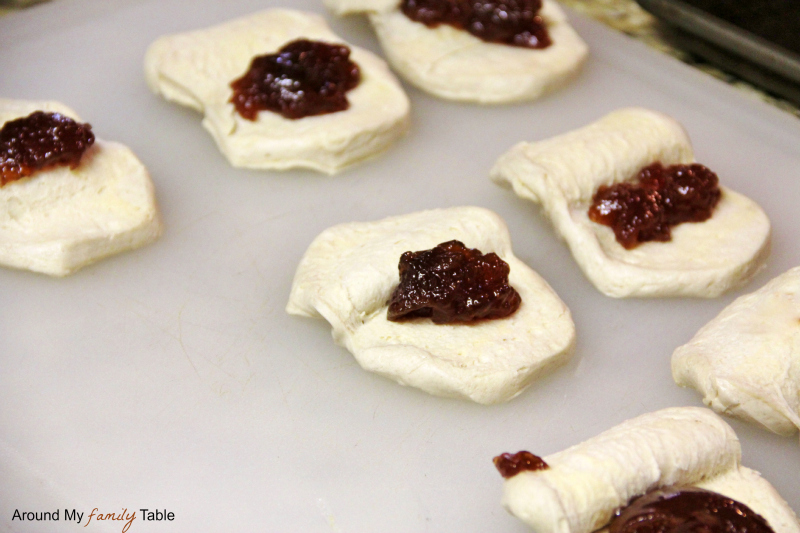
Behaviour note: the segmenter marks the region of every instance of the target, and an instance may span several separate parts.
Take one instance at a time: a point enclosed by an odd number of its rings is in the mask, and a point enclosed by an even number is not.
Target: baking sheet
[[[317,0],[286,0],[60,0],[0,19],[0,96],[59,100],[74,108],[101,138],[125,142],[143,159],[154,179],[167,231],[155,245],[108,259],[65,279],[0,269],[0,524],[9,531],[75,531],[81,525],[65,522],[63,509],[138,512],[130,531],[207,531],[468,532],[528,530],[499,506],[502,483],[490,460],[497,453],[527,449],[543,456],[581,441],[628,418],[664,407],[700,404],[699,394],[675,387],[668,368],[671,353],[731,301],[800,262],[796,203],[800,195],[800,122],[604,27],[573,14],[570,20],[591,47],[591,58],[579,79],[561,91],[532,104],[484,107],[441,101],[408,87],[413,109],[413,131],[386,154],[333,178],[303,171],[277,173],[230,169],[200,125],[200,116],[150,95],[142,76],[142,58],[147,45],[160,35],[206,26],[274,5],[325,12]],[[296,264],[313,237],[337,222],[374,219],[430,208],[472,204],[491,208],[508,221],[516,254],[546,278],[571,309],[578,332],[578,348],[571,363],[539,381],[510,403],[490,407],[434,397],[362,371],[345,350],[333,345],[326,322],[287,316],[283,311]],[[715,170],[724,184],[760,202],[773,222],[773,250],[765,269],[744,289],[717,299],[614,300],[601,295],[588,282],[534,207],[488,181],[488,170],[497,157],[517,141],[544,138],[581,126],[616,108],[638,104],[663,111],[682,121],[693,139],[698,159]],[[731,420],[742,442],[745,465],[763,472],[795,510],[800,512],[800,448],[796,438],[782,438]],[[327,16],[335,31],[350,42],[379,51],[365,18]],[[13,511],[61,511],[61,522],[11,522]],[[141,508],[173,511],[174,521],[142,522]],[[93,522],[84,531],[121,531],[122,522]]]

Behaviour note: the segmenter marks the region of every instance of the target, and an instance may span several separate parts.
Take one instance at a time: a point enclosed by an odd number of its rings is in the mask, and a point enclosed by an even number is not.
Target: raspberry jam
[[[350,106],[345,93],[356,87],[361,79],[358,65],[349,60],[350,50],[347,46],[300,39],[288,43],[276,53],[254,57],[246,74],[231,83],[233,94],[230,100],[239,114],[246,119],[254,121],[259,111],[266,110],[278,113],[288,119],[296,119],[346,110]]]
[[[705,166],[698,164],[664,166],[660,163],[655,163],[639,171],[637,182],[625,182],[598,188],[588,212],[589,217],[592,221],[609,226],[613,229],[618,242],[627,249],[632,249],[645,241],[671,241],[671,227],[686,222],[701,222],[710,218],[721,196],[717,176]]]
[[[441,24],[447,24],[466,31],[482,40],[489,42],[536,49],[546,48],[551,42],[544,20],[538,13],[542,6],[541,0],[403,0],[401,10],[411,20],[422,23],[429,27],[435,27]]]
[[[36,111],[28,116],[6,122],[0,130],[0,186],[30,176],[36,172],[58,166],[77,167],[84,152],[96,141],[89,124],[82,124],[58,113]]]
[[[504,453],[492,459],[495,466],[502,476],[507,479],[512,477],[523,471],[531,471],[544,470],[550,468],[542,458],[527,451],[521,451],[514,454]]]
[[[634,500],[625,508],[621,510],[609,525],[609,533],[774,533],[764,519],[745,505],[732,499],[717,493],[692,487],[677,487],[673,486],[652,491]]]
[[[402,253],[399,264],[400,283],[389,300],[388,320],[398,321],[429,316],[437,324],[472,322],[477,320],[502,318],[513,314],[522,303],[518,292],[508,285],[509,265],[494,253],[484,254],[475,249],[469,249],[461,242],[454,240],[441,244],[430,250]]]

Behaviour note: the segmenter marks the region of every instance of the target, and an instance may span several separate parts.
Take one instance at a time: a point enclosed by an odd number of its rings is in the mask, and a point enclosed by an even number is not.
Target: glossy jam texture
[[[544,20],[538,13],[542,6],[542,0],[403,0],[401,10],[410,19],[424,24],[429,27],[435,27],[441,24],[447,24],[466,31],[484,41],[528,48],[540,49],[549,46],[551,42]]]
[[[274,54],[258,56],[253,59],[247,72],[240,78],[231,83],[233,94],[230,101],[241,116],[252,121],[256,120],[259,111],[265,110],[277,113],[288,119],[294,119],[343,111],[349,108],[346,92],[356,87],[360,80],[360,68],[349,59],[350,50],[347,46],[300,39],[290,42]]]
[[[403,253],[399,263],[400,283],[389,300],[388,319],[394,321],[428,317],[438,324],[473,322],[477,320],[502,318],[512,314],[520,307],[521,299],[517,291],[508,285],[509,265],[494,253],[484,254],[475,249],[469,249],[461,242],[454,240],[440,244],[431,250]]]
[[[96,140],[89,124],[82,124],[58,113],[36,111],[29,116],[6,122],[0,130],[0,186],[33,175],[35,172],[57,166],[68,166],[75,169],[85,152]]]
[[[686,222],[701,222],[710,218],[721,196],[717,175],[701,164],[664,166],[660,163],[655,163],[639,171],[635,182],[625,182],[599,188],[595,194],[588,215],[591,220],[611,227],[618,242],[627,249],[632,249],[645,241],[671,241],[671,227]]]
[[[494,465],[503,477],[507,479],[512,477],[523,471],[531,471],[544,470],[550,468],[542,458],[527,451],[521,451],[514,454],[505,453],[493,458]]]
[[[773,533],[772,529],[764,519],[745,505],[720,494],[692,487],[673,487],[654,490],[631,502],[629,506],[621,510],[609,525],[609,533]]]

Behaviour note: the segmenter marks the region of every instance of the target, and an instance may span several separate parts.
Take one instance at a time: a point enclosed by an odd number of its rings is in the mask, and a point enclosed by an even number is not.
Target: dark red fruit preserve
[[[403,253],[399,263],[400,283],[389,300],[388,320],[395,321],[429,317],[437,324],[472,322],[477,320],[502,318],[512,314],[520,307],[521,299],[517,291],[508,285],[509,265],[494,253],[482,254],[479,250],[466,248],[463,243],[455,240],[440,244],[431,250]]]
[[[349,60],[350,50],[348,46],[301,39],[288,43],[276,53],[254,57],[246,74],[231,83],[233,94],[230,100],[239,114],[246,119],[254,121],[259,111],[266,110],[281,114],[285,118],[296,119],[346,110],[350,106],[345,93],[356,87],[361,79],[358,65]]]
[[[0,130],[0,187],[12,181],[30,176],[36,172],[56,166],[68,166],[73,169],[78,165],[83,154],[96,140],[89,124],[82,124],[58,113],[36,111],[29,116],[6,122]]]
[[[533,454],[527,451],[521,451],[514,454],[504,453],[492,459],[496,468],[504,478],[510,478],[523,471],[534,471],[548,469],[549,465],[540,457]]]
[[[410,19],[424,24],[429,27],[435,27],[441,24],[447,24],[466,31],[484,41],[537,49],[544,48],[552,44],[544,21],[539,14],[542,4],[541,0],[403,0],[401,7],[403,13]]]
[[[632,501],[629,506],[621,510],[609,525],[609,533],[773,533],[772,529],[764,519],[745,505],[732,499],[717,493],[693,487],[673,487],[675,486],[652,491],[639,498]]]
[[[664,166],[660,163],[655,163],[639,171],[635,182],[625,182],[599,188],[595,194],[588,215],[592,221],[609,226],[613,229],[617,240],[625,249],[632,249],[645,241],[671,241],[671,227],[686,222],[701,222],[710,218],[721,196],[716,174],[701,164]]]

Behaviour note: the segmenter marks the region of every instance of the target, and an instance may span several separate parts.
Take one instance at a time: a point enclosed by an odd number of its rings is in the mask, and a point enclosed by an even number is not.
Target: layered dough
[[[779,276],[755,292],[738,298],[698,332],[687,344],[676,349],[672,357],[672,372],[676,383],[681,386],[694,388],[702,394],[704,403],[718,412],[759,424],[778,434],[793,435],[800,427],[800,266]]]
[[[650,490],[671,485],[688,485],[714,491],[743,503],[767,520],[775,533],[800,533],[800,525],[793,511],[769,483],[756,472],[741,465],[741,451],[738,439],[731,428],[710,410],[702,408],[683,407],[666,409],[634,418],[582,443],[544,458],[550,468],[537,471],[524,471],[505,481],[503,503],[507,510],[530,526],[538,533],[592,533],[605,527],[619,508]]]
[[[519,394],[535,376],[567,359],[574,345],[575,331],[569,310],[544,280],[512,254],[509,233],[504,222],[491,211],[475,207],[461,207],[420,212],[368,223],[350,223],[329,228],[315,239],[303,257],[295,275],[287,310],[290,314],[324,318],[331,324],[335,342],[346,347],[363,368],[435,395],[466,398],[485,404],[506,401]],[[428,250],[453,238],[484,253],[494,252],[510,266],[509,284],[519,292],[523,303],[515,314],[503,319],[480,321],[472,324],[438,325],[425,318],[393,323],[387,320],[388,301],[399,280],[398,265],[402,252]]]
[[[672,240],[668,242],[646,242],[629,251],[618,243],[611,228],[591,221],[587,214],[594,194],[600,186],[633,180],[641,169],[655,162],[666,165],[693,163],[694,157],[688,135],[676,121],[661,113],[639,108],[629,108],[616,111],[585,127],[544,141],[519,143],[501,156],[491,171],[491,179],[501,185],[511,186],[518,195],[541,205],[545,215],[568,245],[574,258],[584,273],[601,292],[614,297],[694,296],[699,297],[714,297],[749,280],[761,267],[769,249],[770,223],[763,210],[753,201],[725,187],[721,187],[721,198],[711,218],[702,223],[683,223],[672,228]]]
[[[275,53],[284,45],[296,39],[318,40],[333,44],[346,44],[330,30],[319,15],[284,9],[272,9],[206,29],[158,38],[149,48],[145,57],[145,76],[151,89],[165,98],[204,113],[203,124],[229,162],[236,167],[284,170],[298,166],[332,174],[347,166],[381,152],[406,132],[409,124],[409,101],[396,79],[382,60],[368,51],[349,45],[351,58],[360,68],[361,82],[346,94],[351,107],[344,111],[292,120],[270,111],[261,111],[254,122],[239,116],[229,101],[232,95],[230,83],[244,74],[255,56]]]
[[[562,9],[553,0],[544,0],[541,15],[545,21],[553,44],[543,49],[531,49],[486,42],[464,31],[445,24],[432,28],[408,18],[400,10],[400,0],[325,0],[326,6],[337,14],[364,12],[368,14],[387,57],[393,68],[412,84],[441,98],[490,104],[532,100],[568,81],[580,68],[589,52],[587,46],[569,25]]]
[[[29,270],[62,277],[104,257],[147,244],[158,238],[162,230],[155,199],[153,185],[146,169],[129,148],[118,143],[96,139],[95,143],[87,150],[76,168],[60,167],[38,172],[29,177],[10,182],[0,188],[0,265]],[[60,103],[11,100],[0,99],[0,126],[8,121],[27,116],[36,111],[57,112],[80,122],[76,113]]]

